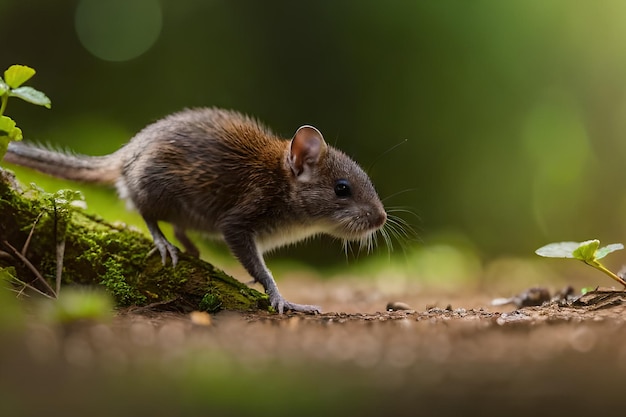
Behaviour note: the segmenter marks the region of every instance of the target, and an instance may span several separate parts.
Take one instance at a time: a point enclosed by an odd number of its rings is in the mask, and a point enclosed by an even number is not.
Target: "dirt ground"
[[[62,327],[33,322],[27,324],[27,331],[4,339],[0,365],[0,416],[60,415],[134,415],[296,415],[300,416],[439,415],[623,415],[626,374],[626,303],[623,294],[592,301],[584,306],[555,302],[533,307],[491,306],[489,296],[461,292],[451,296],[407,291],[403,300],[341,282],[307,283],[306,292],[300,282],[283,285],[283,294],[296,302],[321,303],[328,312],[318,315],[221,312],[213,316],[137,309],[120,310],[111,323],[85,323]],[[388,302],[396,301],[409,310],[385,311]]]

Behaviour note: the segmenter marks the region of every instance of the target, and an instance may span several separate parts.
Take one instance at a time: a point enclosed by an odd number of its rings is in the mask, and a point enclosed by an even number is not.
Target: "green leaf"
[[[10,118],[6,116],[0,116],[0,160],[2,160],[7,151],[9,142],[13,141],[22,140],[22,133],[21,129],[17,128],[14,121]]]
[[[0,116],[0,137],[8,137],[10,132],[15,128],[15,122],[10,118],[6,116]]]
[[[31,77],[35,75],[36,71],[34,69],[27,66],[19,65],[13,65],[7,69],[4,74],[5,76],[4,78],[7,85],[14,89],[20,87],[24,82],[28,81]]]
[[[23,138],[22,130],[20,128],[16,127],[10,132],[9,136],[10,140],[15,141],[21,141]]]
[[[64,189],[57,191],[54,195],[50,195],[54,201],[55,210],[64,212],[68,211],[72,208],[87,209],[86,205],[85,198],[81,191],[77,191],[68,189]]]
[[[6,92],[10,90],[10,88],[4,81],[0,76],[0,96],[5,94]]]
[[[44,93],[31,87],[25,86],[11,90],[10,96],[21,98],[23,100],[33,104],[43,106],[47,108],[51,108],[51,101]]]
[[[548,244],[536,250],[535,253],[541,256],[556,258],[573,258],[585,261],[591,261],[601,259],[615,251],[624,249],[624,245],[620,243],[611,244],[601,248],[599,248],[600,241],[595,239],[582,242],[561,242]]]
[[[624,249],[624,245],[620,243],[614,243],[616,244],[611,244],[597,250],[596,255],[595,254],[596,259],[601,259],[603,258],[609,254],[615,251]]]
[[[60,205],[65,205],[69,204],[73,201],[84,201],[85,198],[81,191],[74,190],[68,189],[62,189],[57,191],[54,195],[55,201]]]
[[[600,241],[595,239],[580,243],[579,247],[573,251],[573,257],[582,261],[589,262],[596,260],[596,253],[599,247]]]
[[[6,116],[0,116],[0,137],[8,137],[9,141],[18,141],[22,140],[22,131],[17,127],[15,123],[10,117]],[[8,147],[8,141],[7,145]]]
[[[558,242],[556,243],[551,243],[540,248],[535,251],[536,254],[544,257],[557,258],[574,258],[573,252],[580,246],[580,242]]]

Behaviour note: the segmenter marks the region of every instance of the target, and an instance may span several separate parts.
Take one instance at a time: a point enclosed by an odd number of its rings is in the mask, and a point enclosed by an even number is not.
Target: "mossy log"
[[[0,268],[14,267],[17,278],[25,287],[32,287],[48,295],[55,295],[58,275],[62,285],[102,286],[113,296],[118,306],[161,306],[182,311],[199,310],[214,312],[221,309],[232,310],[268,309],[269,304],[267,296],[234,279],[210,264],[182,254],[176,267],[162,265],[159,254],[149,255],[153,248],[152,241],[142,234],[125,226],[111,224],[98,217],[73,208],[65,193],[50,194],[34,189],[24,191],[20,189],[12,174],[0,168]]]

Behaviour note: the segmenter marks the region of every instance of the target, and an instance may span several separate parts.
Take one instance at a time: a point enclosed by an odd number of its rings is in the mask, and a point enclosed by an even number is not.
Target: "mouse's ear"
[[[288,161],[291,169],[298,180],[303,181],[311,180],[312,170],[327,150],[327,146],[320,131],[310,125],[306,125],[299,128],[296,132],[290,144],[290,151]]]

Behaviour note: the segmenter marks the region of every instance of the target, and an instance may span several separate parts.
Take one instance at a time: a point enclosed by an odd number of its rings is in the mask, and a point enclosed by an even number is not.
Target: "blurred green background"
[[[26,138],[90,154],[111,153],[149,122],[187,106],[215,106],[231,108],[256,116],[286,138],[300,125],[313,123],[328,139],[368,168],[386,206],[403,207],[416,214],[405,217],[419,233],[418,247],[444,243],[473,252],[480,261],[505,256],[531,256],[535,248],[552,241],[598,238],[607,243],[624,240],[626,199],[621,162],[626,152],[626,1],[585,2],[528,0],[521,1],[350,1],[102,0],[60,1],[38,0],[0,0],[0,68],[16,63],[32,66],[39,72],[30,84],[48,94],[53,102],[52,112],[13,100],[6,111],[22,127]],[[140,218],[127,213],[112,192],[70,185],[85,190],[90,208],[107,218],[142,225]],[[278,255],[319,263],[320,253],[329,263],[344,262],[341,246],[321,241],[282,251]],[[23,183],[34,178],[47,189],[60,186],[18,170]],[[384,153],[405,139],[406,144]]]

